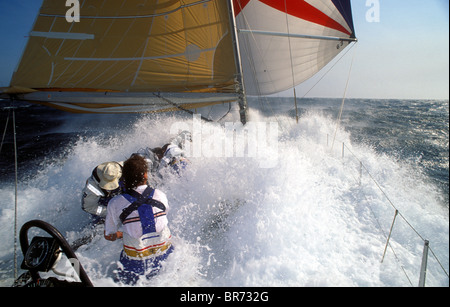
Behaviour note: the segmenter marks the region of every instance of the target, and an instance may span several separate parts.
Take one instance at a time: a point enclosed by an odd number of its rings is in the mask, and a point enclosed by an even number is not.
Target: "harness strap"
[[[147,187],[145,191],[141,194],[133,190],[129,190],[125,193],[136,199],[136,200],[130,204],[127,208],[124,209],[119,217],[122,223],[123,223],[126,218],[134,211],[144,204],[151,205],[149,206],[155,207],[163,211],[167,211],[165,205],[161,202],[152,198],[154,191],[151,187]]]

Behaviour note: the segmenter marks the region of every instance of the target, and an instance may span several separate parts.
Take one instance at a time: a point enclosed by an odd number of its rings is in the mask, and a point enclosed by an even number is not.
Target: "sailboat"
[[[139,0],[119,1],[81,0],[77,1],[79,11],[75,12],[63,2],[44,0],[28,40],[25,50],[11,80],[10,87],[3,90],[2,95],[37,103],[72,112],[83,113],[114,113],[159,112],[194,109],[227,102],[239,103],[241,123],[249,121],[246,95],[268,95],[292,88],[316,74],[349,44],[356,41],[350,0],[185,0],[143,1]],[[78,14],[79,20],[67,18],[69,13]]]
[[[274,94],[296,86],[315,75],[356,39],[351,10],[350,0],[154,0],[150,1],[134,0],[90,0],[70,1],[79,5],[79,20],[67,18],[69,12],[75,12],[62,1],[44,0],[28,40],[25,50],[12,78],[9,88],[3,89],[0,96],[32,102],[71,112],[82,113],[125,113],[185,111],[223,103],[238,103],[240,112],[240,121],[245,125],[249,120],[247,96]],[[54,242],[39,238],[28,244],[27,232],[30,227],[39,227],[49,233],[70,259],[74,258],[67,243],[57,230],[43,222],[32,221],[26,224],[20,237],[25,259],[25,268],[29,269],[32,279],[39,279],[39,269],[48,270],[55,260]],[[40,253],[39,248],[52,244],[52,253]],[[92,285],[85,273],[81,269],[83,285]],[[48,264],[42,267],[32,266],[36,262]],[[37,255],[44,259],[33,259]]]

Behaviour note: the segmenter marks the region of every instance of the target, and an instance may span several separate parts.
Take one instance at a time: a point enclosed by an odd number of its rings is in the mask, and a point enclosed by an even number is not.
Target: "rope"
[[[15,189],[14,212],[14,279],[16,280],[18,277],[18,261],[17,263],[18,257],[17,253],[18,241],[17,242],[18,234],[18,173],[17,150],[17,144],[16,129],[15,112],[14,99],[15,98],[11,97],[11,107],[9,108],[5,126],[0,146],[0,154],[2,149],[11,114],[11,109],[12,111],[13,138],[14,156],[15,182]]]
[[[14,210],[15,214],[14,221],[14,276],[15,280],[17,279],[18,275],[17,252],[17,248],[18,244],[17,240],[18,236],[18,229],[17,225],[18,219],[18,178],[17,147],[16,128],[15,113],[15,109],[13,106],[12,118],[13,116],[13,126],[14,148],[14,155],[15,163],[14,161],[15,175],[15,205]],[[12,100],[13,102],[14,104],[14,100]]]
[[[229,107],[228,110],[222,117],[217,120],[217,122],[219,122],[225,118],[231,111],[231,103],[229,103]]]
[[[341,120],[344,107],[347,93],[349,82],[351,74],[355,56],[356,52],[356,48],[355,51],[353,53],[351,64],[350,66],[348,75],[344,92],[340,110],[337,121],[336,126],[336,127],[332,143],[331,150],[333,149],[336,136],[338,129],[340,125]]]
[[[158,93],[153,93],[154,96],[159,98],[171,105],[175,107],[180,110],[192,115],[196,114],[193,111],[186,109],[179,105],[175,103],[169,99],[165,97],[164,97]],[[206,118],[202,116],[201,115],[201,119],[208,122],[214,122],[210,119]]]
[[[293,61],[292,50],[290,32],[289,22],[288,21],[287,4],[286,0],[284,1],[285,5],[285,14],[286,24],[288,36],[288,42],[291,66],[292,81],[292,85],[293,89],[295,106],[296,116],[296,122],[298,125],[299,121],[298,110],[296,93],[295,84],[296,86]]]
[[[307,94],[313,90],[323,79],[324,77],[328,75],[328,74],[346,55],[349,51],[353,49],[354,46],[356,46],[356,42],[355,44],[352,44],[350,48],[346,48],[348,49],[343,53],[341,55],[335,62],[332,66],[329,67],[327,71],[325,71],[321,77],[306,91],[305,92],[300,99],[301,99],[305,98]],[[297,103],[296,104],[297,100],[295,96],[295,109],[296,114],[298,114]],[[291,108],[290,112],[292,110]],[[352,62],[353,64],[353,59]],[[292,124],[291,127],[292,129]]]
[[[9,121],[10,113],[11,113],[11,109],[9,109],[8,112],[7,119],[6,117],[6,122],[3,134],[2,139],[0,146],[0,153],[1,153],[4,142]]]

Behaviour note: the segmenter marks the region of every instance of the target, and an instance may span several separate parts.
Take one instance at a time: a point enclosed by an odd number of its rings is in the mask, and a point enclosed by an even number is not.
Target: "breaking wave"
[[[336,141],[332,144],[336,123],[333,117],[322,110],[313,110],[303,113],[298,125],[285,115],[270,116],[261,111],[252,111],[252,121],[265,123],[266,135],[270,135],[269,122],[278,123],[276,144],[269,142],[257,148],[257,155],[249,156],[249,138],[244,156],[222,154],[211,157],[191,154],[189,167],[181,177],[168,174],[159,186],[168,196],[170,207],[168,216],[175,248],[158,277],[137,283],[144,286],[417,286],[424,242],[417,234],[430,241],[430,245],[448,273],[449,263],[449,231],[448,204],[441,189],[409,159],[400,159],[360,140],[343,128],[337,130]],[[174,136],[169,128],[181,126],[195,129],[195,116],[170,115],[136,116],[129,123],[123,116],[123,128],[97,130],[93,133],[80,133],[79,117],[67,119],[58,128],[58,133],[77,132],[53,156],[50,152],[36,164],[30,159],[25,166],[34,173],[19,181],[18,208],[18,226],[32,219],[42,219],[54,225],[71,242],[91,231],[86,228],[88,215],[80,209],[81,189],[95,166],[106,161],[123,160],[141,148],[161,146]],[[116,286],[113,277],[121,249],[121,241],[109,242],[103,239],[102,229],[98,228],[94,240],[76,251],[81,262],[95,286]],[[0,187],[0,232],[4,240],[0,248],[0,285],[7,286],[12,284],[14,236],[14,184],[9,180]],[[434,258],[430,258],[426,285],[449,286],[448,279]],[[410,225],[398,217],[390,242],[393,251],[388,248],[384,262],[380,263],[395,211],[393,204]],[[203,131],[220,131],[222,125],[201,122]],[[223,143],[211,141],[210,146],[225,144],[227,136],[233,138],[229,144],[236,146],[236,134],[221,135]],[[272,157],[273,165],[263,166],[266,157]],[[360,174],[360,160],[365,168]],[[235,118],[230,117],[224,121],[234,122]],[[119,120],[114,127],[122,127]]]

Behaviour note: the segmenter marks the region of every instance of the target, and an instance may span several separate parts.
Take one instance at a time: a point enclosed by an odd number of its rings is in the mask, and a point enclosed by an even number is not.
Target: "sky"
[[[449,0],[351,0],[356,34],[358,42],[313,89],[309,92],[307,97],[334,97],[341,98],[345,95],[350,98],[419,99],[449,99]],[[321,71],[317,77],[310,80],[297,88],[297,94],[306,92],[325,74]],[[365,15],[375,7],[371,3],[379,3],[379,20],[375,21]],[[348,78],[348,90],[344,92]]]
[[[297,96],[315,97],[397,99],[449,99],[449,0],[352,0],[355,29],[358,42],[342,59],[331,64],[310,80],[297,87]],[[26,37],[30,31],[42,0],[0,0],[0,87],[7,87],[26,44]],[[293,91],[287,91],[279,95],[291,95]],[[335,66],[326,74],[331,65]]]

